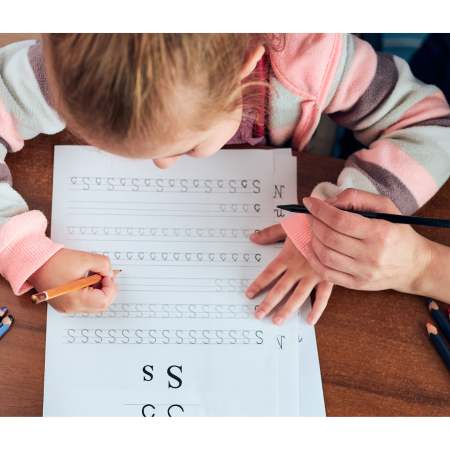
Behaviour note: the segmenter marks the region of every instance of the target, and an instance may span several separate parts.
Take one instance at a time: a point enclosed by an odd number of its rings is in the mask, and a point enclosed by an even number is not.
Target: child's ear
[[[245,78],[250,75],[250,74],[255,68],[259,60],[261,59],[265,52],[265,47],[261,45],[257,47],[247,60],[244,65],[243,69],[241,71],[241,81]]]

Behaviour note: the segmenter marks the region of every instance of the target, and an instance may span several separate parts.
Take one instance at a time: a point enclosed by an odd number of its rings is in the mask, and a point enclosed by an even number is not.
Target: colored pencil
[[[450,370],[450,351],[435,327],[432,324],[428,323],[426,325],[429,336],[431,341],[441,357],[448,369]]]
[[[432,318],[434,319],[438,326],[440,330],[444,335],[450,343],[450,324],[448,320],[444,316],[440,310],[437,304],[430,297],[428,300],[428,304]]]
[[[340,210],[360,215],[367,218],[380,219],[393,223],[403,224],[418,225],[446,228],[450,228],[450,220],[427,218],[409,216],[389,214],[360,211],[355,211],[342,209]],[[305,206],[292,204],[290,205],[278,205],[277,208],[296,213],[311,214]]]
[[[7,310],[7,307],[4,307],[0,308],[0,321],[2,318],[5,314]]]
[[[12,315],[8,315],[7,317],[4,317],[1,323],[0,330],[0,339],[4,336],[9,329],[12,324],[13,320],[14,320]]]
[[[89,277],[83,278],[79,280],[69,283],[65,285],[35,294],[31,296],[32,302],[36,304],[46,301],[51,299],[74,291],[86,287],[93,285],[102,280],[102,276],[97,274]],[[121,272],[121,270],[114,270],[114,277]]]

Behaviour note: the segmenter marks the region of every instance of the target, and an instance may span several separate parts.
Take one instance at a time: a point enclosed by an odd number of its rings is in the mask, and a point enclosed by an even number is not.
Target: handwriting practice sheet
[[[183,157],[168,170],[160,170],[149,160],[132,160],[114,156],[91,147],[63,146],[55,149],[52,225],[52,239],[70,249],[108,255],[114,268],[124,271],[117,277],[118,297],[106,312],[97,314],[60,314],[48,307],[44,409],[44,416],[262,416],[299,415],[298,319],[289,320],[279,328],[268,319],[259,322],[252,315],[259,301],[245,298],[246,288],[274,258],[274,247],[254,245],[248,238],[250,233],[273,224],[274,152],[253,150],[226,150],[204,159]]]
[[[326,417],[317,347],[314,327],[307,324],[306,320],[311,310],[311,300],[309,297],[300,308],[298,314],[298,336],[299,366],[299,415],[303,417]],[[293,157],[290,149],[274,150],[274,188],[273,192],[274,204],[274,222],[278,223],[284,218],[295,214],[276,208],[279,204],[298,204],[297,193],[297,158]],[[279,376],[281,381],[285,373],[290,370],[291,361],[287,360],[286,353],[279,352]],[[284,243],[275,243],[275,256],[281,252]],[[287,387],[284,391],[280,389],[280,403],[289,393]],[[285,415],[289,415],[288,410],[284,409]]]

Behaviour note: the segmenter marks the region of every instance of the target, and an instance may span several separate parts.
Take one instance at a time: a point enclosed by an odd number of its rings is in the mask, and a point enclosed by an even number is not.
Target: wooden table
[[[374,292],[361,292],[335,287],[327,309],[316,326],[316,331],[327,416],[450,416],[450,374],[429,341],[425,327],[426,321],[431,321],[425,299],[392,291]],[[0,278],[0,307],[6,305],[16,320],[11,330],[0,342],[0,379],[2,395],[1,416],[42,416],[44,376],[46,313],[46,304],[32,305],[27,294],[18,298],[14,296],[8,283]],[[42,210],[50,222],[52,199],[53,145],[72,144],[73,140],[67,132],[52,136],[40,136],[28,142],[21,152],[7,156],[6,160],[11,170],[15,188],[25,199],[31,209]],[[335,181],[344,164],[343,160],[305,154],[298,156],[298,199],[310,194],[313,187],[320,181]],[[425,207],[419,211],[419,215],[440,218],[450,218],[450,181]],[[450,246],[450,230],[420,227],[420,231],[428,238]],[[46,232],[50,235],[50,225]]]

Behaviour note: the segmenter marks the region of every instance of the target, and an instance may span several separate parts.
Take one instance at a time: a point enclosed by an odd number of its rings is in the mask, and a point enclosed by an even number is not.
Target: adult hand
[[[381,290],[390,288],[405,292],[414,292],[417,284],[431,261],[431,253],[429,242],[413,230],[409,225],[395,224],[382,220],[366,218],[340,209],[367,211],[392,214],[401,214],[389,198],[355,189],[347,189],[336,197],[325,201],[310,197],[302,200],[304,204],[312,214],[309,218],[311,237],[311,241],[307,248],[307,256],[310,266],[325,280],[351,289],[368,290]]]

